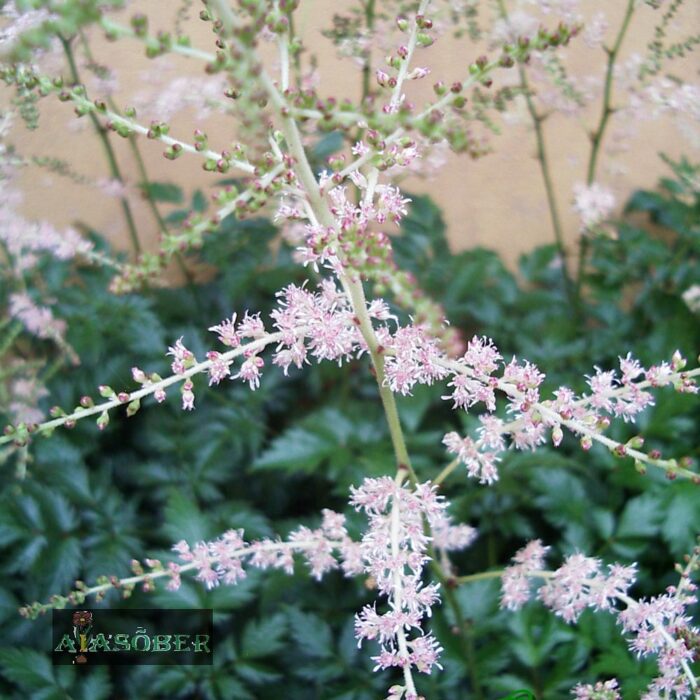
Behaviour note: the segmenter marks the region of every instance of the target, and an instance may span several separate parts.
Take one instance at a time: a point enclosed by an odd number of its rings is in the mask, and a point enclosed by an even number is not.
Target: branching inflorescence
[[[100,386],[101,402],[86,395],[73,411],[54,407],[51,420],[8,425],[0,442],[25,450],[33,437],[96,415],[99,429],[107,427],[111,411],[123,405],[132,417],[148,395],[162,403],[170,387],[179,387],[183,410],[194,410],[197,375],[206,375],[211,386],[229,378],[259,388],[268,347],[272,363],[286,374],[313,361],[348,362],[368,355],[388,422],[396,460],[396,475],[368,479],[351,490],[350,504],[367,516],[368,526],[358,543],[348,538],[343,515],[326,510],[319,529],[298,528],[285,540],[244,541],[244,532],[231,530],[212,542],[174,545],[179,561],[137,563],[132,578],[100,580],[96,586],[79,585],[73,593],[22,609],[30,616],[118,588],[128,593],[139,583],[149,590],[160,577],[176,588],[183,573],[191,572],[208,587],[238,582],[248,567],[293,569],[293,554],[303,554],[314,578],[339,565],[346,575],[369,575],[381,599],[356,615],[356,638],[379,643],[375,669],[400,668],[404,681],[390,690],[391,699],[420,697],[412,672],[430,673],[439,664],[440,642],[423,627],[439,597],[439,584],[424,579],[424,569],[435,553],[466,548],[476,535],[471,527],[450,523],[446,502],[436,491],[451,465],[432,482],[420,483],[409,460],[394,395],[410,395],[416,385],[444,383],[446,400],[457,410],[485,409],[475,436],[446,433],[443,444],[479,483],[492,484],[499,479],[498,464],[505,449],[533,450],[548,440],[558,447],[568,430],[586,451],[598,442],[619,457],[630,457],[642,474],[649,467],[661,468],[668,478],[700,479],[688,462],[645,453],[641,436],[622,444],[605,433],[612,420],[631,421],[655,400],[651,390],[668,386],[679,392],[696,393],[699,369],[686,370],[686,360],[677,353],[669,360],[645,369],[630,354],[620,358],[620,372],[596,368],[587,379],[589,392],[578,395],[565,385],[542,397],[543,370],[525,360],[505,360],[491,339],[476,336],[466,343],[447,323],[441,308],[416,289],[414,278],[397,268],[385,225],[400,223],[411,203],[391,180],[421,159],[425,142],[447,140],[454,146],[469,137],[457,127],[471,87],[489,88],[497,72],[546,58],[581,30],[575,19],[551,29],[540,27],[512,36],[514,21],[504,11],[499,56],[474,60],[462,82],[434,87],[438,99],[420,111],[406,98],[407,81],[425,78],[429,70],[411,65],[415,54],[435,41],[430,0],[397,18],[403,41],[389,56],[387,69],[376,71],[377,94],[357,108],[336,108],[292,82],[290,56],[299,50],[289,22],[298,2],[258,0],[232,5],[225,0],[208,0],[202,15],[216,34],[217,53],[211,55],[168,37],[152,38],[140,17],[128,29],[104,17],[99,20],[112,37],[127,36],[144,41],[152,56],[171,51],[206,62],[208,72],[223,72],[230,80],[229,95],[255,106],[260,120],[271,124],[263,153],[241,147],[212,151],[203,132],[195,132],[193,145],[172,136],[166,123],[139,124],[134,110],[117,113],[100,100],[90,100],[84,87],[15,62],[3,69],[3,78],[25,92],[52,93],[73,104],[78,116],[93,115],[103,127],[129,139],[139,134],[164,144],[168,160],[182,155],[203,157],[206,171],[225,173],[232,169],[248,180],[246,188],[222,190],[215,198],[220,208],[214,217],[192,215],[178,231],[163,236],[160,257],[144,255],[115,280],[114,290],[125,291],[161,269],[167,256],[200,244],[202,236],[229,215],[244,216],[278,199],[277,220],[297,229],[297,261],[323,276],[317,287],[290,285],[280,291],[268,323],[252,311],[235,314],[210,329],[223,347],[197,359],[181,337],[169,349],[172,374],[164,378],[144,368],[132,368],[136,391]],[[537,597],[567,622],[574,622],[585,607],[615,611],[635,653],[657,655],[661,674],[647,697],[688,697],[698,686],[690,669],[697,630],[688,624],[684,609],[692,600],[694,555],[679,586],[648,602],[638,602],[627,596],[636,574],[633,566],[608,565],[580,554],[570,556],[557,572],[542,571],[546,548],[534,541],[515,556],[515,564],[503,573],[503,606],[514,610],[529,598],[529,577],[545,579]],[[303,140],[310,127],[329,122],[353,135],[349,156],[333,157],[320,175],[313,172]],[[607,218],[614,203],[590,180],[575,193],[585,232]],[[256,50],[261,35],[277,44],[281,74],[271,78]],[[388,291],[396,305],[412,310],[412,323],[401,325],[391,304],[379,296],[367,301],[363,281]],[[579,699],[617,690],[612,680],[605,688],[576,688]],[[13,316],[30,326],[30,308],[17,297]],[[10,254],[43,247],[25,242]],[[38,335],[54,333],[46,316]],[[595,135],[597,150],[608,115]],[[76,253],[90,253],[76,244]]]

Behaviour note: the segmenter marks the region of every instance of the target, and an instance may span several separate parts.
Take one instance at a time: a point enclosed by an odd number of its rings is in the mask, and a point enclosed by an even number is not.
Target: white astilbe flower
[[[592,183],[591,185],[577,184],[574,188],[574,209],[581,219],[581,232],[587,231],[597,226],[610,217],[614,209],[616,202],[615,197],[611,190],[597,183]]]

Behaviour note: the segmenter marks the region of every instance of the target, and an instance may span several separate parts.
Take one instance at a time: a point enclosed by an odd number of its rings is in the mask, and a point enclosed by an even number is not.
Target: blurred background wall
[[[480,245],[499,250],[512,265],[520,253],[553,238],[535,151],[534,134],[523,109],[490,139],[495,152],[475,161],[465,155],[450,155],[444,168],[427,179],[408,179],[403,186],[409,192],[431,194],[444,209],[451,243],[456,250]],[[46,218],[61,226],[81,220],[107,235],[117,245],[126,249],[129,244],[118,200],[97,189],[82,186],[36,167],[23,172],[24,208],[34,218]],[[698,155],[698,143],[691,141],[670,116],[659,121],[641,121],[628,149],[611,160],[603,156],[598,179],[614,189],[619,204],[637,187],[653,187],[665,169],[658,156],[661,151],[673,157]],[[11,138],[24,155],[50,156],[71,161],[77,172],[95,179],[109,177],[104,155],[87,119],[75,120],[70,106],[50,97],[42,101],[41,127],[30,133],[18,121]],[[98,32],[93,32],[92,46],[96,61],[117,67],[115,100],[122,106],[133,104],[133,94],[152,90],[154,100],[172,80],[192,77],[191,88],[196,90],[202,65],[173,55],[149,62],[140,43],[126,39],[111,44]],[[557,113],[544,123],[559,203],[569,242],[578,236],[578,221],[571,208],[573,184],[584,181],[589,142],[585,131],[596,123],[600,108],[599,97],[580,115],[568,118]],[[331,25],[332,14],[342,10],[346,3],[327,0],[302,0],[297,22],[309,48],[318,56],[322,94],[358,97],[360,90],[360,70],[351,59],[338,60],[336,48],[320,32]],[[410,84],[411,96],[419,105],[432,94],[432,82],[464,79],[468,64],[485,49],[470,44],[467,37],[457,41],[447,31],[433,47],[418,54],[415,65],[428,65],[433,72],[427,79]],[[217,178],[202,171],[196,157],[185,156],[173,163],[162,158],[163,145],[142,139],[140,143],[152,180],[185,183],[187,188],[209,190]],[[193,111],[184,109],[171,120],[171,134],[191,142],[194,126],[206,127],[212,148],[222,149],[235,138],[236,124],[229,121],[193,121]],[[601,85],[606,57],[602,48],[590,49],[579,37],[564,51],[576,75],[595,75]],[[645,50],[660,12],[644,6],[636,14],[621,53],[621,62]],[[132,1],[130,10],[148,14],[153,29],[170,29],[178,3],[162,0]],[[610,21],[606,42],[611,43],[626,3],[586,0],[580,4],[588,18],[603,8]],[[148,209],[137,194],[131,198],[145,246],[153,248],[157,231]],[[195,46],[211,50],[210,26],[198,20],[199,5],[195,3],[188,26]],[[700,27],[700,2],[688,2],[676,22],[684,35]],[[138,180],[131,153],[123,140],[112,136],[123,172],[134,184]],[[672,65],[674,72],[695,83],[700,65],[694,55]],[[498,73],[495,86],[515,78],[515,71]],[[0,93],[0,103],[7,104],[12,95],[4,87]],[[617,125],[614,114],[608,138]]]

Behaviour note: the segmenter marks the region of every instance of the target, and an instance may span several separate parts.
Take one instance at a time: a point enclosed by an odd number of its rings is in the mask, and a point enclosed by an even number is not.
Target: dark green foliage
[[[177,204],[182,204],[184,196],[182,189],[178,186],[171,183],[152,182],[142,183],[141,186],[145,196],[157,202],[163,202]]]
[[[135,593],[128,602],[109,596],[105,606],[214,607],[218,643],[213,667],[89,669],[52,668],[48,657],[48,619],[26,622],[15,613],[18,605],[69,590],[76,577],[92,582],[100,574],[127,576],[132,557],[157,556],[167,561],[173,541],[210,539],[228,528],[244,528],[250,538],[286,533],[300,523],[315,526],[324,507],[347,511],[354,534],[360,533],[361,519],[347,508],[347,489],[365,476],[392,473],[395,460],[373,382],[364,360],[341,367],[312,365],[286,378],[269,366],[257,393],[234,381],[209,389],[202,377],[195,381],[197,410],[183,414],[176,389],[161,407],[148,400],[133,419],[116,412],[103,434],[90,421],[33,443],[28,478],[18,481],[6,463],[0,500],[0,696],[10,698],[180,698],[376,700],[390,684],[389,674],[372,674],[372,645],[357,649],[351,616],[374,597],[362,579],[347,581],[337,572],[316,583],[300,563],[294,576],[253,571],[240,585],[209,590],[187,578],[178,592]],[[449,253],[439,209],[427,198],[416,197],[395,243],[397,263],[415,273],[422,287],[445,305],[449,320],[468,337],[475,333],[492,336],[508,360],[512,354],[535,361],[548,373],[547,390],[565,382],[580,391],[593,366],[612,367],[618,355],[631,351],[646,363],[667,359],[677,347],[693,358],[700,347],[700,324],[680,295],[699,282],[700,203],[685,185],[689,164],[682,164],[659,192],[637,192],[627,207],[636,217],[620,222],[618,239],[593,239],[581,310],[569,309],[554,246],[545,246],[524,257],[514,274],[489,250]],[[700,489],[688,483],[668,483],[656,472],[640,477],[629,462],[596,447],[584,454],[569,435],[558,450],[546,446],[534,453],[507,452],[495,487],[479,486],[458,469],[443,487],[456,519],[477,526],[481,535],[471,549],[453,558],[460,575],[501,567],[524,542],[537,536],[552,547],[550,563],[556,567],[563,554],[580,550],[608,561],[639,562],[640,576],[635,595],[654,595],[676,580],[672,565],[690,548],[700,527]],[[68,340],[82,358],[81,366],[61,369],[50,382],[51,402],[70,407],[101,384],[131,388],[131,367],[168,374],[165,351],[179,336],[200,358],[217,343],[207,328],[235,311],[269,311],[280,286],[305,279],[286,247],[269,246],[277,233],[269,221],[228,219],[207,240],[200,256],[218,270],[210,283],[176,289],[153,289],[140,296],[114,297],[107,292],[108,271],[53,263],[41,271],[49,292],[58,300],[57,315],[68,320]],[[436,610],[431,624],[445,648],[443,672],[419,679],[421,691],[432,700],[492,699],[527,687],[541,700],[565,699],[574,683],[618,676],[627,699],[637,698],[656,668],[633,658],[610,615],[586,612],[576,626],[569,626],[533,602],[516,614],[500,610],[498,582],[489,579],[464,585],[454,591],[468,622],[468,639],[453,635],[454,613],[446,604]],[[398,402],[412,457],[420,479],[434,478],[447,461],[440,439],[447,430],[473,431],[476,416],[451,412],[438,387],[421,387]],[[618,424],[611,433],[621,440],[642,432],[650,450],[697,457],[698,411],[692,398],[663,390],[637,426]],[[337,146],[332,133],[316,148],[319,165]],[[180,192],[159,184],[156,199],[178,203]],[[646,216],[664,229],[649,233]]]

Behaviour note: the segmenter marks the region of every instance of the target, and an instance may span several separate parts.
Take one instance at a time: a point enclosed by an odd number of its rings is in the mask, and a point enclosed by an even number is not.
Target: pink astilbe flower
[[[240,346],[240,337],[235,327],[237,315],[234,313],[230,319],[225,319],[219,325],[213,326],[208,329],[209,331],[217,333],[219,341],[226,346],[234,348]]]
[[[271,313],[276,329],[282,332],[284,337],[278,347],[273,363],[283,368],[286,374],[292,364],[300,368],[309,354],[318,361],[327,360],[336,361],[340,364],[351,357],[358,348],[360,339],[347,298],[335,286],[331,281],[326,280],[321,283],[319,293],[313,294],[303,288],[291,285],[277,293],[279,307]]]
[[[207,358],[212,362],[209,372],[210,378],[209,385],[218,384],[226,377],[230,375],[230,369],[231,361],[224,359],[221,354],[215,351],[208,351]]]
[[[39,27],[44,23],[51,20],[59,17],[45,8],[41,8],[36,10],[25,10],[21,3],[19,9],[15,1],[5,2],[0,10],[0,16],[3,25],[0,31],[0,47],[4,50],[11,44],[20,38],[23,33]]]
[[[530,577],[533,573],[542,569],[549,547],[543,546],[541,540],[533,540],[515,554],[512,565],[507,567],[502,577],[502,587],[501,606],[510,610],[517,610],[530,599]]]
[[[545,579],[536,596],[558,616],[570,623],[576,622],[585,607],[613,612],[626,634],[630,635],[629,646],[638,656],[656,656],[660,674],[646,690],[642,700],[681,700],[694,697],[691,682],[695,680],[689,666],[695,661],[696,641],[700,636],[700,629],[692,625],[687,607],[695,603],[696,585],[688,578],[696,563],[697,552],[681,575],[679,587],[669,586],[665,594],[646,600],[635,600],[627,594],[636,579],[636,565],[608,564],[606,573],[600,560],[577,553],[567,557],[560,568],[552,572],[542,571],[545,549],[537,539],[516,554],[511,565],[503,572],[501,606],[515,611],[530,599],[530,578]],[[580,684],[573,691],[575,698],[619,698],[616,681],[593,686]]]
[[[374,640],[380,645],[380,653],[373,658],[376,663],[375,670],[396,667],[406,669],[412,667],[423,673],[430,673],[433,667],[441,668],[439,662],[440,646],[432,636],[423,632],[421,625],[424,618],[431,615],[431,607],[439,601],[437,584],[424,585],[421,579],[423,568],[428,559],[426,553],[429,540],[424,531],[423,518],[439,532],[446,549],[467,546],[473,539],[473,533],[460,530],[450,531],[451,525],[445,511],[446,504],[430,483],[420,484],[412,491],[389,477],[366,478],[361,486],[351,489],[351,505],[365,512],[369,520],[369,528],[362,537],[361,548],[366,572],[376,584],[379,593],[388,600],[387,612],[378,612],[376,604],[366,606],[356,617],[355,629],[359,644],[366,640]]]
[[[18,423],[32,424],[33,423],[40,423],[44,418],[44,413],[37,405],[40,399],[48,395],[48,390],[41,384],[35,376],[29,376],[16,378],[10,385],[10,402],[8,408],[14,419]]]
[[[474,336],[468,343],[466,352],[458,361],[469,373],[457,373],[447,385],[453,388],[452,394],[442,398],[453,400],[453,408],[463,408],[467,409],[478,403],[484,403],[489,411],[495,410],[496,406],[495,390],[496,382],[489,379],[492,374],[498,369],[502,357],[490,339],[483,337]]]
[[[109,197],[116,198],[123,198],[128,197],[130,190],[129,186],[120,180],[112,178],[102,178],[97,181],[96,186],[102,193]]]
[[[181,337],[176,341],[175,345],[169,347],[167,354],[172,356],[174,358],[171,364],[171,368],[173,373],[181,375],[185,373],[187,369],[193,365],[196,361],[193,353],[183,345],[183,338]]]
[[[256,314],[250,315],[247,311],[238,326],[238,336],[241,338],[251,338],[253,339],[263,337],[266,331],[263,322],[260,317],[260,314]]]
[[[21,321],[29,333],[43,339],[62,340],[66,329],[65,321],[55,318],[48,307],[37,305],[27,294],[18,293],[10,296],[9,301],[9,315]]]
[[[434,548],[447,552],[454,551],[459,551],[466,548],[472,544],[477,536],[477,530],[469,525],[463,524],[453,524],[443,511],[443,518],[438,513],[433,517],[432,524],[432,537]]]
[[[345,551],[351,550],[354,544],[347,534],[344,515],[324,509],[322,527],[314,529],[302,526],[291,532],[287,540],[267,538],[250,542],[245,541],[243,529],[229,530],[216,539],[209,542],[199,542],[192,547],[183,540],[174,545],[173,549],[184,564],[170,565],[171,573],[170,589],[175,590],[180,584],[180,574],[184,567],[197,570],[196,578],[204,583],[210,589],[218,586],[235,584],[247,576],[244,564],[261,569],[280,569],[291,575],[294,570],[294,553],[303,555],[314,578],[319,579],[327,572],[339,566],[335,551],[342,557]]]
[[[94,247],[91,241],[84,238],[73,228],[59,230],[46,221],[37,222],[26,219],[18,210],[22,200],[22,194],[14,183],[18,175],[16,169],[2,162],[2,144],[0,144],[0,239],[10,256],[12,266],[18,273],[32,268],[38,263],[38,253],[47,253],[60,260],[69,260],[79,255],[89,254]]]
[[[189,379],[183,383],[181,391],[182,397],[182,406],[183,410],[193,410],[194,408],[195,396],[193,390],[193,382]]]
[[[197,120],[207,120],[215,111],[215,105],[220,101],[226,87],[226,77],[219,74],[208,76],[188,76],[178,75],[178,67],[166,56],[159,58],[156,64],[148,70],[142,72],[142,85],[149,86],[135,95],[133,101],[139,113],[144,115],[149,119],[168,122],[178,113],[187,108],[194,109]]]
[[[520,38],[525,38],[530,40],[536,35],[538,30],[541,25],[538,18],[521,10],[515,10],[509,14],[508,19],[497,19],[492,26],[490,40],[493,47],[501,46],[505,44],[516,42]]]
[[[585,24],[582,37],[585,43],[591,48],[596,48],[602,45],[609,25],[604,12],[596,12]]]
[[[572,696],[577,700],[622,700],[618,689],[618,683],[616,679],[611,680],[598,682],[594,685],[586,684],[578,684],[572,691]]]
[[[634,581],[636,570],[636,566],[609,565],[607,576],[602,570],[600,560],[580,554],[573,554],[566,558],[565,563],[550,576],[538,592],[539,599],[567,622],[576,621],[586,606],[598,610],[611,610],[619,597],[624,596]]]
[[[501,438],[500,442],[494,445],[495,449],[489,449],[482,439],[473,440],[469,436],[462,438],[456,432],[452,431],[443,437],[443,442],[449,453],[456,454],[460,461],[466,465],[468,476],[479,479],[481,484],[492,484],[498,480],[497,464],[501,459],[499,454],[505,446],[505,441]]]
[[[695,594],[697,587],[691,581],[682,579],[682,586],[670,586],[665,594],[646,600],[629,600],[626,609],[619,613],[618,620],[625,632],[632,635],[629,645],[631,650],[639,656],[656,655],[661,675],[653,681],[644,696],[644,700],[653,700],[667,697],[680,698],[694,697],[685,669],[695,661],[694,641],[700,637],[700,629],[690,624],[692,619],[686,609],[697,601]]]
[[[596,374],[587,380],[591,390],[589,402],[592,407],[606,412],[617,417],[622,417],[625,422],[634,420],[635,415],[654,403],[652,395],[647,391],[641,390],[632,381],[644,373],[643,368],[629,355],[625,358],[619,358],[622,371],[622,378],[618,379],[615,370],[604,372],[596,367]],[[623,393],[618,390],[622,387],[628,389]]]
[[[393,337],[387,340],[388,349],[392,354],[388,355],[385,362],[386,382],[392,391],[407,395],[416,383],[430,384],[447,376],[448,371],[435,361],[443,355],[437,341],[429,336],[424,329],[413,326],[408,326],[397,330]]]
[[[256,390],[260,385],[261,370],[264,365],[264,359],[256,354],[251,354],[242,364],[240,370],[236,374],[232,375],[232,379],[239,379],[248,383],[251,390]]]

